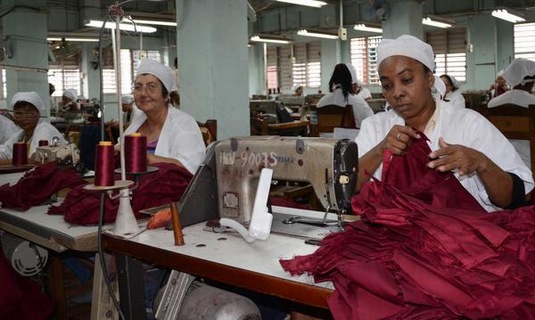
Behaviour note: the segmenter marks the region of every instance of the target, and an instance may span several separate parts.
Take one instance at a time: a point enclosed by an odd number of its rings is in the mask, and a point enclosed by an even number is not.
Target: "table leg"
[[[121,309],[125,319],[138,320],[146,320],[145,299],[144,269],[141,262],[128,256],[121,254],[117,254],[116,257],[119,285],[119,292]]]

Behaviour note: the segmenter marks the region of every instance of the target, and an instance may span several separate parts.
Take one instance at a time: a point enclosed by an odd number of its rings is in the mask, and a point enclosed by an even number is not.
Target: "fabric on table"
[[[165,163],[153,164],[159,170],[140,176],[138,187],[133,190],[131,205],[136,218],[147,217],[139,212],[139,210],[163,205],[178,201],[181,197],[193,176],[187,169],[178,166],[174,164]],[[84,190],[83,186],[78,186],[70,191],[61,205],[57,206],[51,206],[48,212],[50,214],[62,214],[67,222],[80,225],[93,225],[98,224],[100,211],[100,192]],[[115,221],[119,204],[119,198],[111,199],[106,196],[105,206],[104,223],[111,223]]]
[[[53,195],[59,191],[66,188],[72,188],[86,183],[76,172],[74,168],[65,168],[59,167],[55,161],[40,165],[25,173],[23,177],[13,186],[7,184],[0,186],[0,200],[2,207],[7,208],[25,211],[34,206],[41,205]]]
[[[331,235],[322,240],[320,248],[313,254],[280,261],[282,267],[293,275],[305,273],[313,275],[316,282],[332,281],[336,289],[327,302],[335,319],[447,319],[470,318],[535,319],[535,214],[535,205],[487,213],[450,172],[442,173],[426,167],[430,150],[422,133],[423,138],[415,141],[405,156],[384,155],[382,180],[371,180],[364,185],[360,193],[352,198],[353,212],[362,216],[362,220],[346,225],[345,231]]]

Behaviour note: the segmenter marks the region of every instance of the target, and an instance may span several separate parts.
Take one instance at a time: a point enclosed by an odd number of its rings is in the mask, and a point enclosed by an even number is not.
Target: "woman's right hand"
[[[382,143],[382,150],[389,150],[395,155],[402,155],[406,153],[412,143],[413,138],[419,139],[420,135],[410,126],[394,125],[391,129],[388,134],[385,138]]]

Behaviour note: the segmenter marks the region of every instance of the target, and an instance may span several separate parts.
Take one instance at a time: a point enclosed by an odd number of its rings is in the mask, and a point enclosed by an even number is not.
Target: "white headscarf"
[[[349,70],[351,74],[352,82],[352,84],[358,84],[359,80],[357,78],[356,68],[351,64],[346,64],[346,66]],[[360,87],[360,84],[359,85]]]
[[[74,102],[76,102],[77,98],[77,91],[74,89],[68,89],[63,92],[62,96],[64,96],[68,98]]]
[[[524,58],[517,58],[508,66],[504,69],[503,76],[506,81],[513,87],[519,84],[521,84],[526,76],[535,76],[535,62]]]
[[[124,104],[131,104],[133,101],[133,97],[130,95],[123,95],[121,98],[121,103]]]
[[[435,66],[433,49],[430,45],[411,35],[403,35],[395,39],[385,39],[377,46],[377,65],[380,65],[383,60],[392,56],[403,56],[412,58],[422,63],[432,71],[434,71]]]
[[[11,109],[13,109],[14,105],[18,102],[23,101],[27,102],[33,105],[41,113],[45,108],[44,102],[39,95],[35,92],[17,92],[13,97],[11,101]]]
[[[169,67],[164,65],[157,61],[148,59],[142,61],[137,70],[137,76],[144,74],[150,74],[156,77],[161,81],[168,92],[177,91],[176,83],[175,82],[175,78],[173,74],[173,70]]]
[[[439,76],[436,75],[434,76],[435,80],[434,86],[436,90],[440,96],[439,98],[442,99],[445,95],[446,91],[446,87],[444,82],[443,81]]]

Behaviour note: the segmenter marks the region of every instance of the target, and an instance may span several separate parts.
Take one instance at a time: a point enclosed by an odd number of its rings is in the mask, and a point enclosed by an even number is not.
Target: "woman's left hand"
[[[474,149],[465,146],[446,143],[442,137],[439,140],[439,149],[430,153],[429,156],[432,160],[427,164],[429,168],[443,172],[450,171],[455,171],[462,175],[470,174],[482,170],[488,162],[488,158],[480,152]]]

